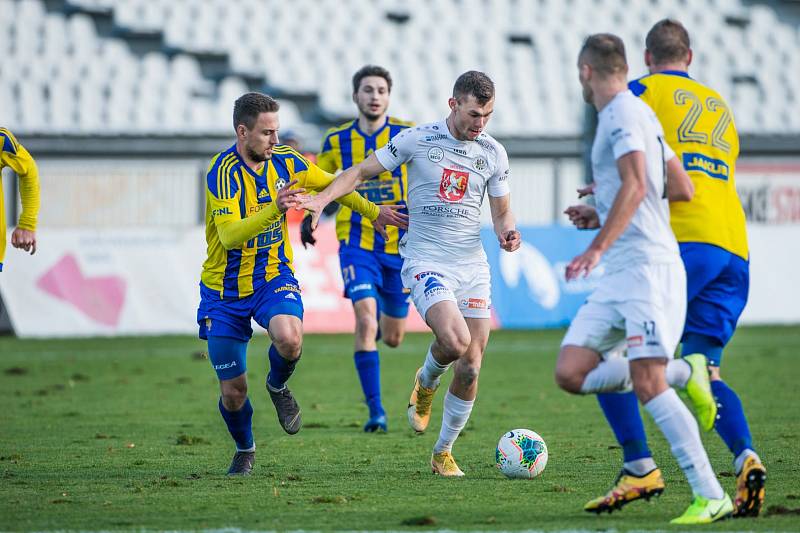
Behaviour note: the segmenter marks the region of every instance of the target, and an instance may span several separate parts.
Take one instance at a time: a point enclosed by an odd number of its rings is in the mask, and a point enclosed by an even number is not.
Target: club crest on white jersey
[[[410,216],[409,229],[399,246],[402,257],[451,261],[461,259],[485,259],[480,237],[480,210],[486,191],[495,198],[509,195],[508,180],[511,176],[505,148],[487,133],[481,133],[475,141],[460,141],[451,136],[445,120],[407,129],[396,136],[384,147],[374,153],[386,170],[391,170],[406,162],[408,171],[408,207]]]

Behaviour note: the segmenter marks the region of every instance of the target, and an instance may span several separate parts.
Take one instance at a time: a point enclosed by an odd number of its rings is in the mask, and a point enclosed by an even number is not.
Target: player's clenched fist
[[[579,229],[595,229],[600,227],[600,221],[596,210],[594,207],[587,205],[582,204],[568,207],[564,212],[569,218],[572,223]]]
[[[29,252],[32,256],[36,251],[36,236],[35,231],[28,230],[20,228],[16,228],[12,233],[11,242],[13,247]]]
[[[508,230],[508,231],[501,233],[498,237],[499,244],[502,249],[508,252],[512,252],[516,250],[520,247],[521,243],[521,235],[519,231],[515,230]]]

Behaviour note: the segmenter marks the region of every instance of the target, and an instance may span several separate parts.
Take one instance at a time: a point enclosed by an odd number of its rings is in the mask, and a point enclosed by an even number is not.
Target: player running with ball
[[[431,404],[442,374],[454,365],[454,378],[444,400],[444,411],[440,434],[433,451],[431,465],[434,472],[444,476],[464,476],[451,454],[453,444],[469,418],[476,397],[478,377],[490,329],[490,271],[480,237],[480,208],[487,189],[494,228],[500,247],[509,252],[516,250],[521,242],[510,207],[508,180],[510,173],[506,151],[497,141],[483,131],[494,108],[494,84],[484,73],[469,70],[457,79],[449,103],[451,114],[444,120],[407,129],[361,163],[345,171],[326,189],[304,206],[318,214],[328,202],[355,189],[358,184],[380,173],[393,170],[404,163],[408,166],[408,190],[409,228],[399,247],[404,261],[402,276],[417,309],[434,332],[435,338],[428,351],[423,366],[418,370],[408,409],[409,422],[414,430],[422,433],[427,428],[431,414]]]

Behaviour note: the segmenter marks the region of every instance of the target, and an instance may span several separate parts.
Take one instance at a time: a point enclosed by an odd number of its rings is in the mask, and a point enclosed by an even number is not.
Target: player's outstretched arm
[[[676,156],[666,162],[667,178],[666,187],[668,200],[671,202],[684,201],[688,201],[692,200],[694,193],[694,186],[690,177],[683,167],[679,158]]]
[[[322,190],[316,195],[310,198],[303,207],[312,213],[312,228],[315,228],[323,210],[331,201],[336,200],[343,205],[351,207],[348,203],[352,203],[355,198],[346,196],[354,192],[357,186],[366,179],[373,177],[386,170],[373,153],[366,159],[360,163],[344,171],[335,178]],[[375,221],[375,215],[368,218]],[[363,198],[356,193],[357,197]],[[354,210],[361,212],[358,208]]]
[[[587,276],[599,262],[602,255],[616,240],[625,230],[646,194],[646,164],[645,153],[641,151],[633,151],[619,157],[616,161],[622,184],[616,196],[605,222],[586,251],[572,260],[566,269],[566,275],[567,281],[576,278],[581,275]]]
[[[239,248],[278,221],[289,208],[298,207],[305,201],[304,188],[291,188],[299,182],[293,179],[284,187],[278,191],[275,201],[254,215],[244,218],[239,218],[237,205],[238,201],[237,196],[227,201],[233,200],[233,208],[218,201],[212,201],[212,214],[214,218],[221,244],[227,250]]]
[[[521,233],[517,231],[514,217],[510,207],[510,194],[498,197],[489,196],[489,200],[490,208],[494,230],[501,248],[508,252],[512,252],[518,249],[521,244]]]

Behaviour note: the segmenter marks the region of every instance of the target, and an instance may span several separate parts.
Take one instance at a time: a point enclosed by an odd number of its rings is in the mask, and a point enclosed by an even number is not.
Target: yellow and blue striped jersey
[[[715,245],[747,260],[748,250],[745,214],[737,194],[734,173],[739,150],[739,140],[731,111],[718,93],[693,79],[684,71],[663,71],[630,82],[629,88],[652,108],[662,124],[667,142],[681,160],[695,187],[694,198],[688,202],[675,202],[670,205],[672,227],[678,242],[697,242]]]
[[[19,176],[19,190],[22,204],[22,208],[17,227],[35,232],[40,202],[38,171],[36,164],[29,152],[20,144],[8,129],[0,127],[0,171],[8,166]],[[0,187],[0,271],[2,271],[4,257],[6,246],[6,220],[2,187]]]
[[[387,116],[385,124],[371,135],[365,133],[358,127],[358,120],[353,120],[331,129],[326,134],[316,163],[324,170],[331,173],[350,168],[367,158],[371,153],[388,144],[389,140],[406,128],[413,126],[413,123]],[[387,226],[388,241],[377,233],[371,223],[350,209],[342,206],[336,216],[336,226],[337,238],[342,244],[357,247],[365,250],[393,254],[399,254],[398,244],[405,231],[394,226]],[[366,198],[379,205],[406,205],[407,197],[407,170],[405,164],[392,171],[388,171],[363,182],[356,190]]]
[[[206,226],[207,258],[203,265],[201,280],[206,287],[218,292],[221,299],[233,299],[246,297],[279,275],[293,275],[293,252],[288,236],[286,216],[279,212],[273,200],[281,188],[293,180],[298,179],[297,187],[313,191],[321,191],[334,179],[334,175],[325,172],[288,146],[278,145],[274,147],[272,156],[256,172],[247,166],[234,145],[211,160],[206,181]],[[337,200],[376,218],[378,209],[355,192]],[[250,218],[246,223],[257,222],[244,232],[244,220]]]

